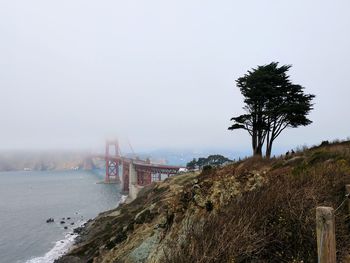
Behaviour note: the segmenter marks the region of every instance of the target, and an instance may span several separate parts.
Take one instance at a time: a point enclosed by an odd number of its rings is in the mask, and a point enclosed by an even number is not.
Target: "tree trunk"
[[[267,132],[266,141],[266,151],[265,155],[267,159],[269,159],[271,154],[271,152],[269,148],[270,140],[270,131]]]
[[[259,141],[258,143],[257,141],[256,146],[253,150],[253,154],[254,156],[258,156],[261,157],[262,155],[262,146],[263,146]]]
[[[272,146],[273,140],[269,140],[271,141],[267,143],[266,148],[266,158],[269,159],[270,159],[272,150]]]
[[[266,149],[266,158],[269,159],[270,159],[271,155],[271,150],[268,146]]]
[[[258,143],[257,132],[255,131],[253,131],[252,140],[253,155],[256,156],[256,155],[261,155],[261,151],[260,149],[260,154],[259,154]]]
[[[262,145],[258,145],[254,154],[254,156],[260,156],[261,158],[262,154]]]

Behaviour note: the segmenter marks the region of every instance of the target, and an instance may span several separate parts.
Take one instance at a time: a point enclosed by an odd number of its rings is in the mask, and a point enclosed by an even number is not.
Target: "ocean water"
[[[73,229],[106,210],[117,207],[123,198],[120,185],[114,185],[96,184],[103,179],[103,172],[69,171],[58,172],[54,171],[40,172],[34,171],[25,171],[21,172],[0,172],[0,263],[49,263],[66,251],[73,242],[76,235],[72,234]],[[55,223],[46,223],[46,220],[51,217],[55,219]],[[62,225],[60,221],[66,222]],[[67,221],[67,217],[72,218]],[[69,229],[64,229],[65,225]]]

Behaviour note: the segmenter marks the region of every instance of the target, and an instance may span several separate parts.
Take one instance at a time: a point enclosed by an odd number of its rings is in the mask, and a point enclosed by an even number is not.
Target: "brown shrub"
[[[215,213],[210,213],[203,222],[203,218],[192,224],[187,229],[186,242],[180,246],[169,244],[170,248],[166,254],[166,262],[302,262],[317,262],[315,223],[315,207],[322,205],[331,206],[335,208],[343,201],[345,194],[345,184],[350,183],[349,167],[339,162],[330,163],[314,162],[312,166],[306,166],[293,172],[291,167],[287,172],[286,168],[279,170],[274,169],[268,184],[252,192],[245,193],[239,198],[234,200],[228,205]],[[347,207],[343,207],[337,211],[336,220],[336,231],[338,259],[344,257],[350,249],[350,237]]]

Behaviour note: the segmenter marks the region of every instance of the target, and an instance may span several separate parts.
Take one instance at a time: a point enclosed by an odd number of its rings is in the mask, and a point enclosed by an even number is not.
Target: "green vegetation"
[[[206,166],[212,166],[214,167],[221,166],[228,163],[232,162],[233,161],[221,155],[211,155],[206,158],[198,158],[198,160],[195,159],[195,158],[186,165],[187,169],[192,170],[198,169],[202,169]]]
[[[273,143],[283,130],[289,127],[294,128],[309,125],[312,121],[306,117],[312,109],[312,101],[315,96],[310,94],[304,94],[304,87],[292,83],[287,74],[291,66],[289,65],[278,66],[278,63],[273,62],[267,65],[260,66],[250,71],[242,77],[238,78],[236,82],[244,98],[245,106],[242,108],[247,112],[230,120],[235,122],[229,128],[230,130],[243,129],[247,131],[251,137],[252,141],[253,155],[262,156],[262,148],[266,140],[266,157],[270,159]]]

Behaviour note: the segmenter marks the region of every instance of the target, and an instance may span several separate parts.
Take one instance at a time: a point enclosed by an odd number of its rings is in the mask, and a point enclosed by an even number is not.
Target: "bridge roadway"
[[[109,146],[106,142],[106,155],[96,155],[92,158],[104,159],[106,164],[106,170],[105,183],[122,183],[123,189],[124,192],[128,192],[130,197],[133,199],[137,196],[138,192],[145,186],[152,183],[154,181],[159,181],[162,179],[162,175],[166,175],[168,177],[177,174],[182,167],[178,166],[175,166],[151,163],[150,160],[142,160],[137,158],[133,158],[125,157],[121,156],[119,150],[116,145],[116,155],[109,155]],[[119,175],[121,169],[121,179]]]

